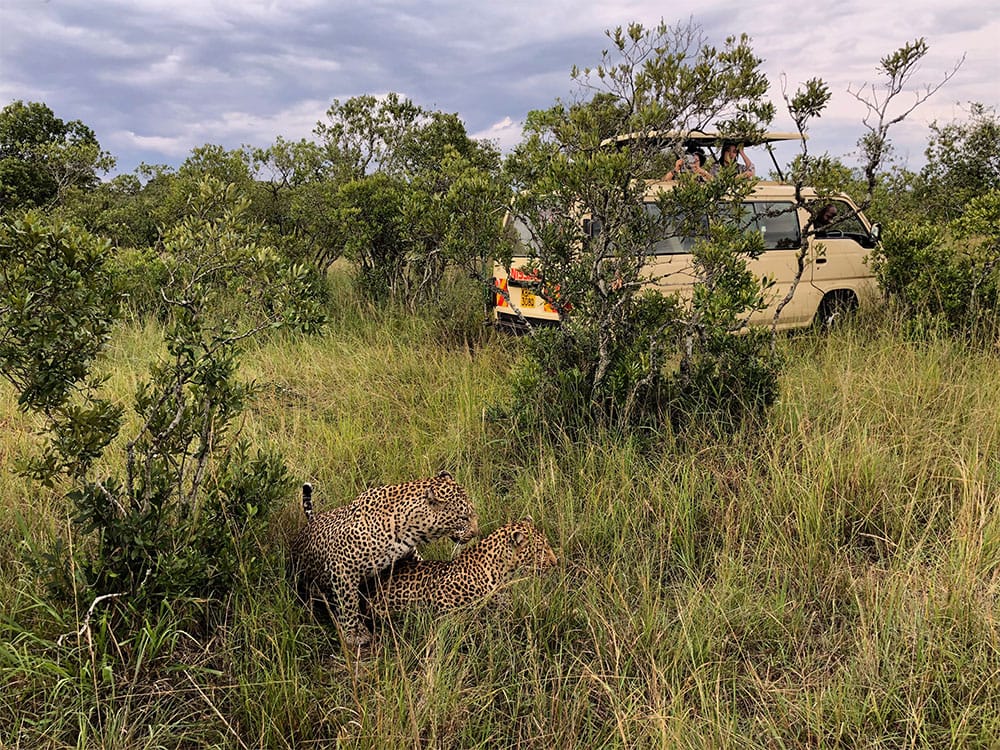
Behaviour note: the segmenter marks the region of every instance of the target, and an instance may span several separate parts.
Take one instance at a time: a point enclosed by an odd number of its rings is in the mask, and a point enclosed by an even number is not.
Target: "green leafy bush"
[[[945,225],[899,221],[888,226],[881,246],[873,252],[872,263],[883,289],[907,311],[912,321],[911,330],[942,330],[953,333],[987,332],[996,328],[1000,301],[1000,191],[994,190],[971,200],[962,217]]]
[[[531,422],[551,421],[556,429],[599,423],[624,430],[686,424],[689,417],[717,410],[727,421],[739,412],[758,412],[773,400],[777,387],[778,362],[766,335],[736,336],[749,312],[763,308],[763,283],[750,272],[747,264],[764,250],[759,233],[742,233],[730,220],[754,184],[727,170],[705,183],[684,175],[654,199],[646,195],[646,180],[664,175],[665,151],[683,148],[683,133],[710,127],[750,134],[762,130],[773,115],[773,106],[763,98],[768,86],[746,37],[730,38],[722,49],[700,45],[697,26],[645,28],[635,24],[608,33],[611,45],[599,67],[576,72],[583,89],[597,91],[589,99],[529,113],[525,139],[505,163],[518,192],[511,210],[532,239],[524,244],[530,260],[527,269],[537,280],[531,290],[560,313],[561,325],[557,330],[534,331],[526,365],[515,384],[521,403],[537,413]],[[693,237],[693,295],[667,299],[643,290],[662,281],[646,270],[652,246],[665,237]],[[607,137],[626,132],[634,136],[619,147],[608,147]]]
[[[118,434],[124,409],[97,397],[100,381],[90,375],[117,315],[121,294],[104,243],[72,227],[51,227],[32,215],[3,227],[1,246],[9,269],[0,299],[3,330],[0,351],[3,374],[20,390],[22,407],[45,415],[48,442],[28,469],[36,479],[63,488],[74,510],[73,538],[37,555],[53,589],[79,598],[82,608],[109,598],[139,612],[166,600],[194,599],[205,604],[227,596],[237,584],[241,566],[255,563],[271,509],[290,486],[282,457],[263,451],[251,452],[230,434],[230,425],[243,409],[252,388],[237,378],[242,342],[276,327],[311,330],[322,322],[309,268],[288,265],[273,249],[258,243],[259,226],[246,218],[246,202],[235,187],[205,178],[190,198],[188,215],[166,233],[158,255],[137,254],[138,263],[156,270],[142,275],[140,287],[151,301],[151,280],[160,279],[158,305],[164,321],[164,351],[136,392],[129,435],[122,436],[123,461],[105,462],[102,455]]]

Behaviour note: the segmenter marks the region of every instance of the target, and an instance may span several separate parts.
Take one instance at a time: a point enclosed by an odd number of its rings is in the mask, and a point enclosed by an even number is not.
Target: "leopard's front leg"
[[[355,647],[368,645],[372,641],[372,636],[361,620],[359,592],[360,580],[346,575],[338,578],[338,602],[340,615],[338,621],[342,632],[342,636],[347,644]]]

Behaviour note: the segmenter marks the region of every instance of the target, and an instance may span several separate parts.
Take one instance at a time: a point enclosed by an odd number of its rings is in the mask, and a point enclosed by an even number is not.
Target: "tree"
[[[62,200],[70,189],[91,189],[98,183],[98,174],[114,167],[114,159],[101,149],[93,131],[79,120],[65,121],[59,118],[43,103],[30,102],[26,104],[20,100],[7,105],[0,113],[0,211],[52,205]]]
[[[486,257],[500,241],[500,218],[505,206],[505,193],[498,180],[500,154],[493,145],[471,139],[457,114],[428,111],[394,93],[381,98],[368,95],[334,103],[315,131],[322,141],[330,178],[301,186],[291,197],[291,213],[304,235],[313,239],[318,257],[327,264],[343,253],[358,265],[357,279],[365,295],[378,299],[392,299],[412,307],[434,298],[448,266],[457,266],[480,277]],[[475,239],[463,245],[457,237],[459,231]],[[465,201],[455,190],[474,190]]]
[[[530,232],[536,292],[561,313],[561,327],[533,333],[528,364],[519,381],[523,403],[545,408],[557,424],[601,422],[621,427],[639,424],[657,425],[667,416],[679,418],[704,410],[734,416],[745,407],[749,413],[770,402],[776,390],[776,363],[759,331],[738,338],[727,334],[743,326],[746,313],[762,305],[762,285],[747,271],[747,263],[764,249],[758,233],[744,234],[722,218],[733,214],[754,183],[725,172],[707,184],[683,179],[675,190],[661,192],[654,204],[644,205],[645,179],[664,174],[689,131],[711,128],[749,140],[768,124],[775,108],[766,100],[767,82],[745,36],[729,38],[721,49],[709,45],[694,24],[671,27],[663,23],[650,30],[636,23],[607,33],[612,45],[595,69],[573,70],[582,90],[579,101],[528,114],[524,141],[507,160],[506,167],[517,190],[512,212]],[[691,299],[667,298],[642,288],[658,281],[643,271],[651,245],[661,238],[677,235],[695,237],[695,290]],[[633,133],[619,148],[608,147],[609,135]],[[671,374],[667,366],[672,359],[680,364]],[[664,133],[677,134],[665,145]]]
[[[858,141],[869,196],[874,193],[880,170],[891,154],[891,144],[887,135],[891,127],[901,122],[954,76],[964,61],[964,55],[939,83],[926,85],[923,92],[915,94],[911,104],[900,107],[900,97],[906,90],[929,48],[924,38],[919,38],[906,44],[880,60],[878,70],[884,77],[881,86],[873,83],[854,89],[849,87],[848,92],[866,107],[867,112],[862,121],[866,131]]]
[[[424,120],[425,113],[419,106],[395,93],[390,93],[381,98],[370,95],[354,97],[342,103],[336,99],[326,113],[327,122],[319,122],[314,130],[326,150],[326,158],[348,179],[356,179],[374,171],[395,175],[404,171],[400,146]]]
[[[257,181],[255,200],[260,206],[258,213],[274,230],[290,257],[300,260],[312,257],[322,265],[322,238],[307,221],[301,221],[292,209],[297,196],[308,192],[311,188],[333,178],[331,167],[319,145],[305,139],[292,142],[279,136],[271,146],[251,150],[251,169]],[[300,205],[308,206],[310,201],[303,201]]]
[[[949,221],[958,219],[973,200],[992,191],[1000,189],[1000,152],[996,146],[1000,141],[1000,121],[995,110],[978,103],[972,103],[967,120],[942,124],[935,121],[931,126],[931,135],[925,153],[927,162],[921,171],[914,195],[930,219]]]

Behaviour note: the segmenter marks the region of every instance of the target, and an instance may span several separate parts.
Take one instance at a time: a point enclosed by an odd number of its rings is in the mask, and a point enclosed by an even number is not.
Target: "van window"
[[[739,224],[744,231],[756,231],[762,233],[766,250],[781,249],[795,249],[801,247],[801,234],[798,216],[794,203],[783,201],[779,202],[755,201],[742,203],[739,210]],[[682,254],[691,253],[696,238],[673,235],[668,228],[667,234],[653,244],[652,254],[659,255]],[[645,209],[650,217],[658,217],[661,213],[656,203],[645,203]]]
[[[508,225],[513,231],[516,237],[516,247],[524,249],[521,254],[527,254],[528,249],[534,247],[534,241],[530,231],[525,223],[520,218],[512,218]]]
[[[854,209],[844,201],[836,200],[813,204],[812,208],[817,215],[814,226],[817,236],[827,236],[831,237],[844,236],[858,236],[867,237],[869,233]],[[824,222],[820,217],[825,211],[831,210]]]
[[[769,202],[759,201],[744,204],[744,208],[752,212],[754,225],[751,227],[762,233],[766,250],[783,249],[795,249],[801,247],[801,234],[797,211],[793,202]]]
[[[650,250],[650,254],[659,255],[688,254],[692,252],[696,238],[681,236],[677,234],[672,221],[664,230],[663,236],[654,242]],[[646,202],[644,208],[648,216],[654,220],[660,217],[661,213],[658,203]]]

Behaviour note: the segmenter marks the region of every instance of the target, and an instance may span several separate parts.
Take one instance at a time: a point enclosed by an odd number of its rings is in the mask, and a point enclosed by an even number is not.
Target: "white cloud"
[[[522,133],[523,122],[515,121],[508,115],[501,120],[493,124],[489,128],[470,134],[473,139],[493,141],[503,151],[508,151],[520,142]]]
[[[106,146],[117,146],[123,150],[137,150],[154,152],[174,158],[184,157],[192,150],[187,138],[183,135],[169,137],[163,136],[150,136],[140,135],[130,131],[117,131],[112,134]]]
[[[193,149],[209,143],[223,145],[227,148],[237,148],[242,145],[263,146],[269,145],[280,135],[289,140],[296,140],[309,137],[316,124],[323,116],[329,105],[327,101],[307,100],[270,114],[261,114],[244,111],[228,111],[211,118],[181,124],[170,122],[163,124],[173,133],[169,135],[153,132],[142,134],[127,130],[115,131],[104,146],[114,152],[116,147],[122,150],[155,152],[173,161],[180,161],[187,157]]]

